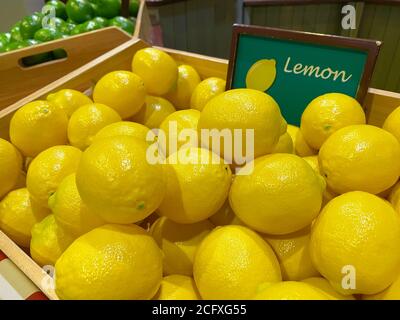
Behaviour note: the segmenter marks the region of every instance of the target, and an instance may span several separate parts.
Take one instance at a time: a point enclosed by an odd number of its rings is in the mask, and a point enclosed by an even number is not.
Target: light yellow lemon
[[[288,124],[287,129],[287,131],[291,137],[293,142],[294,152],[295,154],[300,156],[303,157],[310,156],[318,154],[318,151],[310,147],[306,142],[299,127],[292,125]]]
[[[244,225],[244,223],[236,216],[231,207],[229,203],[229,200],[227,199],[222,207],[213,215],[208,219],[216,226],[233,225]]]
[[[280,136],[280,137],[277,144],[276,145],[273,150],[272,153],[293,153],[294,151],[293,142],[291,137],[289,133],[288,134],[287,132]]]
[[[189,148],[182,149],[168,157],[166,161],[165,170],[167,177],[167,185],[165,197],[158,210],[159,214],[167,217],[173,221],[186,224],[198,222],[207,219],[218,211],[222,206],[227,198],[232,179],[230,168],[214,153],[208,150],[201,148]]]
[[[141,77],[145,84],[148,93],[152,95],[161,96],[168,93],[177,83],[178,77],[178,66],[171,56],[166,53],[165,52],[155,48],[145,48],[137,51],[132,60],[132,71]]]
[[[178,109],[186,109],[190,108],[190,103],[192,94],[194,90],[201,81],[199,74],[197,72],[192,66],[183,64],[178,67],[178,77],[176,85],[169,91],[165,97]]]
[[[165,217],[161,217],[155,221],[150,230],[150,233],[156,241],[163,252],[163,271],[165,275],[181,274],[180,275],[192,276],[193,272],[193,259],[198,246],[207,234],[215,227],[207,220],[191,224],[184,225],[176,223]]]
[[[399,106],[389,114],[390,115],[386,118],[382,128],[387,131],[393,134],[398,140],[400,143],[400,106]]]
[[[82,152],[77,148],[70,146],[56,146],[48,149],[39,154],[30,164],[27,174],[27,187],[33,199],[41,206],[48,207],[48,199],[56,190],[63,179],[77,170],[81,158]]]
[[[311,234],[310,251],[313,264],[322,275],[331,283],[335,290],[343,294],[375,294],[387,288],[396,278],[400,269],[400,216],[390,205],[387,201],[366,192],[354,191],[339,196],[330,201],[324,208],[313,225]]]
[[[136,138],[145,141],[150,130],[149,128],[139,123],[128,121],[119,121],[121,122],[116,122],[108,125],[98,131],[94,138],[94,142],[100,139],[111,137],[121,136],[128,136]]]
[[[67,144],[67,134],[68,118],[64,111],[58,108],[50,102],[39,100],[26,104],[15,112],[10,122],[10,138],[12,143],[21,151],[24,156],[30,157],[34,157],[46,149],[53,146]]]
[[[105,225],[89,232],[75,240],[72,244],[62,255],[56,263],[56,293],[60,299],[69,300],[140,300],[151,299],[156,293],[159,288],[162,278],[162,257],[161,252],[154,240],[145,230],[135,225],[124,226],[120,225]]]
[[[319,154],[319,161],[321,173],[325,178],[330,189],[335,192],[340,194],[350,191],[364,191],[376,194],[385,190],[397,182],[400,172],[400,144],[394,136],[386,131],[377,127],[369,125],[355,125],[340,129],[334,133],[329,137],[321,148]]]
[[[0,200],[10,191],[17,185],[22,169],[22,158],[19,152],[11,143],[6,140],[0,138]]]
[[[114,109],[124,119],[128,118],[136,114],[141,108],[145,102],[146,90],[143,80],[137,75],[128,71],[115,71],[107,74],[100,79],[94,88],[93,97],[94,102],[104,104]]]
[[[363,301],[364,300],[400,300],[400,276],[398,276],[396,280],[387,288],[381,292],[374,295],[366,295],[362,296]]]
[[[194,278],[198,289],[202,298],[211,300],[222,299],[249,299],[254,296],[259,285],[265,282],[276,282],[281,281],[281,273],[278,261],[271,247],[255,232],[243,226],[230,226],[218,227],[205,238],[200,245],[197,251],[194,262]]]
[[[44,218],[50,213],[48,209],[40,207],[33,201],[31,199],[28,190],[25,188],[21,188],[10,192],[0,203],[0,229],[4,232],[17,244],[25,248],[29,248],[31,237],[31,230],[33,226]]]
[[[325,188],[325,183],[320,175],[314,172],[307,162],[295,155],[289,154],[272,154],[257,159],[248,165],[254,166],[252,173],[245,175],[236,175],[231,188],[229,197],[231,206],[236,215],[247,225],[260,232],[271,234],[286,234],[300,230],[311,224],[312,220],[318,215],[322,202],[322,195]],[[242,170],[247,170],[245,166]]]
[[[121,121],[121,118],[117,112],[111,108],[101,103],[95,103],[91,104],[85,105],[77,109],[72,115],[69,121],[68,128],[68,138],[71,145],[83,150],[90,146],[95,136],[101,129],[110,124]]]
[[[334,289],[329,282],[329,281],[324,278],[320,277],[313,277],[302,280],[302,282],[306,283],[312,286],[317,289],[321,290],[324,294],[328,295],[332,300],[355,300],[354,296],[350,295],[346,296],[341,294],[334,290]]]
[[[202,111],[207,103],[213,98],[221,93],[225,91],[226,81],[220,78],[216,77],[212,77],[205,79],[198,84],[194,90],[191,97],[190,103],[190,107],[197,110]]]
[[[331,300],[329,296],[325,294],[321,291],[314,287],[306,283],[293,281],[282,281],[284,282],[272,283],[268,283],[261,286],[258,293],[254,297],[255,300]]]
[[[341,128],[351,125],[366,124],[366,119],[365,114],[363,109],[357,100],[347,95],[339,93],[327,93],[316,98],[309,103],[302,115],[300,128],[303,136],[308,145],[317,150],[319,150],[322,145],[329,136]]]
[[[163,168],[161,164],[149,162],[146,156],[148,145],[144,141],[127,136],[118,136],[101,139],[92,144],[83,154],[76,176],[76,181],[79,193],[86,205],[107,222],[125,224],[141,221],[148,216],[158,208],[165,194],[166,184]]]
[[[90,98],[81,92],[76,90],[70,89],[64,89],[48,95],[46,99],[59,108],[65,111],[68,117],[69,117],[80,107],[88,104],[92,104],[94,102]]]
[[[170,275],[165,277],[164,277],[161,283],[160,288],[153,300],[201,300],[201,297],[200,297],[194,281],[192,277],[180,275]]]

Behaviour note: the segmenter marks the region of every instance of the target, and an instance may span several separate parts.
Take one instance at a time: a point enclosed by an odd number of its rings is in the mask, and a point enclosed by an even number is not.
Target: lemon
[[[148,93],[152,95],[161,96],[166,94],[177,84],[178,76],[178,68],[176,62],[167,53],[155,48],[145,48],[137,51],[132,60],[132,70],[143,79]]]
[[[95,141],[105,138],[120,136],[128,136],[136,138],[146,142],[147,135],[149,134],[149,128],[141,124],[133,122],[127,121],[121,121],[110,124],[99,130],[94,138],[94,142]]]
[[[217,155],[208,150],[200,148],[189,148],[182,149],[167,158],[166,163],[165,170],[167,174],[167,185],[165,197],[158,210],[160,214],[167,217],[175,222],[185,224],[198,222],[207,219],[218,211],[222,206],[227,198],[231,182],[231,172],[229,166],[225,164]]]
[[[276,61],[273,59],[263,59],[259,60],[252,65],[248,71],[246,77],[246,87],[252,89],[261,91],[265,91],[269,89],[275,81],[276,75]]]
[[[162,164],[152,164],[146,159],[147,145],[144,141],[127,136],[118,136],[101,139],[92,144],[83,154],[76,176],[76,181],[79,193],[84,203],[107,222],[125,224],[137,222],[145,218],[158,208],[165,194],[166,183]]]
[[[375,294],[387,288],[396,278],[400,269],[400,216],[386,201],[374,195],[359,191],[354,191],[339,196],[330,201],[324,208],[312,227],[310,247],[311,257],[314,265],[323,276],[330,281],[335,290],[345,295],[358,293],[363,294]],[[349,266],[354,268],[355,275],[341,268]],[[352,276],[355,276],[354,282],[350,281]],[[355,281],[355,288],[351,287]]]
[[[178,77],[176,85],[171,91],[169,91],[165,97],[178,109],[185,109],[190,108],[190,103],[192,94],[194,90],[201,81],[200,77],[196,70],[192,66],[188,65],[180,65],[178,68]]]
[[[145,100],[145,104],[140,110],[132,119],[134,121],[142,124],[146,126],[151,129],[155,128],[159,128],[164,119],[168,116],[176,111],[173,105],[167,100],[161,97],[157,97],[148,95]]]
[[[215,129],[229,131],[232,137],[234,137],[234,129],[241,129],[241,148],[242,155],[246,155],[247,140],[246,137],[246,129],[254,130],[254,157],[258,157],[266,154],[272,152],[279,139],[281,134],[282,118],[279,107],[272,97],[260,91],[249,89],[234,89],[222,93],[208,102],[201,114],[198,124],[198,129]],[[206,147],[213,150],[226,160],[230,160],[230,155],[225,153],[222,147],[218,151],[211,139],[202,139],[201,143]],[[232,138],[231,150],[234,150],[235,141],[237,138]],[[236,141],[237,145],[240,141]]]
[[[339,194],[355,190],[369,192],[375,194],[382,192],[397,182],[400,172],[400,144],[394,136],[386,131],[377,127],[369,125],[355,125],[340,129],[330,136],[321,148],[319,154],[319,160],[321,172],[326,179],[327,183],[331,190]]]
[[[33,260],[41,266],[50,265],[54,266],[56,262],[61,255],[74,240],[74,236],[66,232],[62,227],[58,225],[53,214],[50,214],[40,222],[35,224],[32,229],[32,236],[30,246],[30,253]]]
[[[115,71],[107,74],[100,79],[94,88],[93,97],[94,102],[104,104],[112,108],[119,113],[120,117],[124,119],[128,118],[139,112],[145,101],[146,91],[143,80],[137,75],[128,71]]]
[[[161,217],[155,221],[150,230],[150,233],[156,241],[163,252],[163,270],[165,275],[179,274],[181,275],[192,276],[193,272],[193,259],[198,246],[207,234],[215,227],[207,220],[191,224],[184,225],[176,223],[165,217]]]
[[[12,144],[5,140],[0,138],[0,199],[15,187],[21,174],[22,166],[22,158],[19,152]]]
[[[320,277],[313,277],[302,280],[302,282],[306,283],[317,289],[321,290],[324,294],[328,295],[332,300],[355,300],[355,299],[352,295],[348,295],[346,296],[341,294],[334,290],[334,288],[330,285],[329,281],[324,278]]]
[[[29,248],[31,236],[31,229],[36,223],[41,221],[49,213],[48,209],[39,207],[35,202],[31,200],[28,190],[26,188],[22,188],[10,192],[0,203],[0,229],[7,234],[7,236],[20,246],[27,248]]]
[[[398,276],[396,280],[386,289],[381,292],[374,295],[365,295],[361,298],[364,300],[400,300],[400,276]]]
[[[48,149],[39,154],[30,164],[27,174],[27,187],[33,199],[41,206],[48,207],[48,199],[56,190],[58,186],[65,177],[73,173],[77,170],[81,158],[82,152],[78,149],[71,146],[56,146]]]
[[[233,225],[244,225],[242,221],[236,216],[231,207],[229,203],[229,200],[227,199],[222,207],[213,215],[208,219],[216,226]]]
[[[59,108],[65,111],[68,117],[69,117],[80,107],[88,104],[92,104],[94,102],[90,98],[81,92],[76,90],[70,89],[63,89],[55,93],[49,94],[46,99],[54,105]]]
[[[253,231],[243,226],[229,226],[218,227],[205,238],[200,245],[195,256],[194,265],[194,278],[198,289],[202,298],[207,300],[224,299],[230,300],[237,299],[249,299],[254,296],[259,285],[265,282],[274,282],[281,281],[281,274],[278,261],[271,247],[257,234]]]
[[[188,144],[193,147],[197,146],[197,138],[193,145],[192,145],[189,137],[184,135],[185,131],[191,130],[192,132],[197,133],[197,129],[198,123],[201,113],[197,110],[181,110],[173,113],[166,117],[162,123],[161,122],[160,128],[162,135],[159,134],[159,142],[163,152],[167,156],[178,151],[181,147],[188,146]]]
[[[68,119],[64,111],[56,107],[48,101],[35,101],[25,105],[16,111],[10,122],[10,138],[12,143],[22,152],[24,156],[30,157],[34,157],[47,148],[57,145],[62,145],[67,143],[67,133]]]
[[[305,140],[301,131],[299,127],[292,125],[288,125],[287,127],[287,131],[291,137],[293,142],[294,152],[295,154],[300,156],[303,157],[310,156],[318,154],[318,151],[310,147]]]
[[[306,283],[293,281],[283,281],[285,282],[274,283],[270,283],[260,286],[260,290],[254,297],[255,300],[331,300],[330,297],[318,289]]]
[[[185,276],[181,275],[170,275],[163,278],[159,291],[153,300],[201,300],[194,281],[192,277]]]
[[[220,78],[216,77],[210,77],[200,82],[195,88],[192,94],[190,102],[190,107],[197,110],[202,111],[207,103],[213,98],[221,93],[225,91],[226,81]]]
[[[325,188],[325,183],[320,175],[316,174],[306,161],[296,155],[288,154],[272,154],[257,159],[248,165],[255,165],[252,173],[248,175],[237,175],[232,184],[229,197],[232,208],[235,213],[245,224],[258,231],[270,234],[286,234],[300,230],[311,224],[312,220],[317,216],[320,210],[322,201],[322,195]]]
[[[400,213],[400,182],[397,182],[393,187],[389,195],[388,199],[392,205],[395,210]]]
[[[309,103],[302,115],[300,128],[303,136],[308,145],[317,150],[319,150],[322,145],[331,134],[344,127],[351,125],[366,124],[366,119],[365,114],[360,104],[353,98],[347,95],[339,93],[327,93],[316,98]]]
[[[103,104],[97,103],[92,103],[78,108],[72,115],[69,121],[68,128],[68,138],[71,145],[83,150],[90,146],[95,136],[101,129],[110,124],[121,121],[121,118],[118,113],[111,108]]]
[[[310,232],[310,228],[308,227],[304,229],[293,233],[282,235],[264,235],[263,238],[270,244],[276,255],[280,264],[283,280],[299,281],[309,277],[318,276],[319,274],[312,264],[309,252]]]
[[[65,177],[58,187],[56,192],[49,198],[49,206],[53,213],[58,224],[64,228],[68,232],[74,235],[79,236],[89,231],[106,223],[94,212],[89,209],[82,201],[76,186],[76,175],[74,173],[66,177]]]
[[[105,225],[89,232],[75,240],[72,244],[62,255],[56,264],[56,293],[60,299],[71,300],[69,299],[84,300],[90,299],[95,300],[109,299],[118,300],[151,299],[156,293],[159,288],[162,278],[162,257],[161,252],[154,240],[145,230],[135,225],[124,226],[120,225]]]
[[[393,134],[398,140],[400,143],[400,107],[397,107],[396,109],[392,111],[386,119],[383,125],[383,129]]]
[[[280,137],[277,144],[276,145],[273,150],[272,153],[293,153],[294,150],[293,143],[292,139],[289,133],[288,134],[287,132],[280,136]]]

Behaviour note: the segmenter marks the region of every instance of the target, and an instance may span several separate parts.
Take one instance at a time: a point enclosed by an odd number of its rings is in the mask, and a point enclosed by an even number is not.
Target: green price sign
[[[380,46],[380,42],[369,40],[349,38],[251,26],[239,25],[234,25],[231,57],[229,67],[227,89],[238,88],[250,88],[264,91],[273,97],[278,103],[285,118],[290,124],[299,125],[301,116],[308,103],[318,96],[330,92],[339,92],[355,97],[362,103],[366,94]]]

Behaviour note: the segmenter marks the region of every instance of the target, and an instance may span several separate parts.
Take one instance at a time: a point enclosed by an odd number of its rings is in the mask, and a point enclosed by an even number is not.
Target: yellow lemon
[[[347,95],[339,93],[327,93],[316,98],[309,103],[302,115],[300,128],[303,136],[308,145],[317,150],[319,150],[322,145],[331,134],[344,127],[351,125],[366,124],[366,119],[364,111],[358,101]]]
[[[249,299],[254,296],[259,285],[265,282],[274,282],[281,281],[281,274],[278,261],[271,247],[257,234],[253,231],[243,226],[230,226],[216,227],[201,243],[196,253],[194,263],[194,278],[198,289],[202,298],[206,300],[225,299],[231,300],[238,299]]]
[[[63,179],[77,170],[81,158],[82,152],[77,148],[70,146],[55,146],[44,151],[37,156],[32,162],[29,167],[27,175],[27,187],[33,199],[41,206],[48,207],[48,199],[56,190]]]
[[[62,227],[58,225],[53,214],[49,215],[40,222],[35,224],[32,229],[32,236],[30,244],[30,253],[33,260],[41,266],[50,265],[54,266],[56,262],[61,255],[74,240],[74,236],[66,232]]]
[[[209,129],[228,130],[231,134],[232,139],[231,150],[234,150],[235,143],[242,146],[241,154],[246,156],[247,150],[246,151],[247,144],[246,129],[254,130],[254,158],[271,152],[277,143],[281,134],[281,128],[283,119],[278,105],[272,97],[260,91],[249,89],[234,89],[222,93],[208,102],[201,114],[198,124],[198,129]],[[223,148],[219,149],[212,141],[210,136],[210,139],[202,139],[201,143],[206,147],[213,150],[226,160],[230,160],[230,155],[225,153]],[[240,135],[241,141],[235,141],[234,129],[241,129]]]
[[[95,136],[101,129],[110,124],[121,121],[121,118],[118,113],[111,108],[103,104],[97,103],[86,105],[79,108],[73,113],[69,121],[68,128],[68,138],[71,145],[83,150],[90,146]]]
[[[208,219],[216,226],[233,225],[244,225],[242,221],[236,216],[231,207],[229,203],[229,200],[227,199],[222,207],[213,215]]]
[[[17,244],[22,247],[29,248],[31,237],[31,230],[34,225],[39,222],[50,213],[48,209],[39,207],[35,202],[31,200],[28,190],[26,188],[22,188],[10,192],[0,203],[0,229],[4,232]]]
[[[0,138],[0,199],[10,191],[17,185],[19,178],[21,174],[22,166],[22,158],[19,152],[12,144],[5,140]]]
[[[84,234],[95,228],[106,223],[94,212],[88,208],[82,200],[78,192],[76,185],[76,174],[71,174],[62,181],[58,187],[56,192],[49,198],[49,206],[53,213],[58,224],[64,228],[68,232],[77,236]]]
[[[247,175],[236,175],[231,188],[229,197],[232,208],[236,214],[245,224],[258,231],[270,234],[285,234],[300,230],[311,224],[312,220],[317,216],[320,210],[322,201],[322,195],[325,188],[325,183],[320,175],[316,174],[306,161],[296,155],[286,154],[272,154],[257,159],[246,166],[254,166],[252,173]]]
[[[276,145],[273,150],[272,153],[293,153],[294,148],[292,139],[289,133],[288,134],[287,132],[280,136],[280,137],[277,144]]]
[[[201,78],[197,72],[192,66],[188,65],[180,65],[178,68],[178,77],[176,85],[168,93],[165,97],[172,102],[175,107],[179,109],[186,109],[190,107],[190,103],[192,94],[197,85],[201,82]]]
[[[310,156],[318,154],[318,151],[310,147],[306,142],[299,127],[292,125],[288,125],[287,127],[287,131],[291,137],[293,142],[294,152],[295,154],[300,156],[303,157]]]
[[[72,244],[62,255],[56,264],[56,293],[60,299],[71,300],[85,300],[89,299],[96,300],[122,300],[151,299],[156,293],[159,288],[162,278],[162,257],[161,252],[154,240],[145,230],[135,225],[124,226],[120,225],[105,225],[89,232],[75,240]]]
[[[268,283],[261,286],[258,293],[254,297],[255,300],[331,300],[330,297],[318,289],[306,283],[293,281],[283,281],[285,282],[273,283]]]
[[[302,280],[302,282],[306,283],[317,289],[321,290],[324,294],[328,295],[332,300],[355,300],[355,299],[352,295],[348,295],[346,296],[341,294],[334,290],[334,289],[329,282],[329,281],[324,278],[320,277],[313,277]]]
[[[308,227],[304,229],[293,233],[282,235],[263,235],[263,238],[269,243],[276,254],[281,267],[282,275],[283,280],[299,281],[309,277],[318,276],[319,274],[312,264],[309,252],[310,232],[310,228]]]
[[[399,214],[400,212],[400,182],[397,182],[393,187],[389,195],[388,199],[394,208]]]
[[[121,121],[110,124],[99,130],[95,137],[94,136],[94,141],[105,138],[120,136],[128,136],[136,138],[146,142],[146,138],[149,133],[150,129],[143,125],[138,123],[127,121]]]
[[[165,277],[164,277],[161,283],[160,288],[157,294],[152,300],[201,300],[201,297],[200,297],[194,281],[192,277],[180,275],[170,275]]]
[[[70,89],[63,89],[55,93],[49,94],[46,99],[58,108],[63,109],[69,118],[79,107],[89,104],[91,104],[94,102],[90,98],[81,92],[76,90]]]
[[[168,116],[176,111],[173,105],[167,100],[161,97],[157,97],[148,95],[145,101],[145,105],[141,109],[131,120],[142,124],[146,126],[151,129],[159,128],[164,119]]]
[[[167,158],[166,163],[165,170],[167,174],[167,185],[165,197],[160,206],[158,212],[162,215],[167,217],[173,221],[186,224],[198,222],[207,219],[219,210],[222,206],[227,198],[231,182],[231,172],[229,166],[225,164],[217,155],[208,150],[200,148],[189,148],[182,149]]]
[[[150,233],[156,241],[163,252],[163,270],[165,275],[177,274],[189,276],[192,276],[193,272],[193,259],[198,246],[207,234],[215,227],[207,220],[191,224],[184,225],[173,222],[165,217],[161,217],[153,224],[150,230]]]
[[[93,92],[93,98],[94,102],[104,104],[114,109],[124,119],[128,118],[138,113],[145,101],[146,91],[143,80],[137,75],[128,71],[115,71],[107,74],[98,81]]]
[[[400,216],[386,201],[374,195],[359,191],[354,191],[339,196],[330,201],[324,208],[312,227],[310,247],[311,257],[314,265],[323,276],[330,281],[335,290],[345,295],[358,293],[363,294],[375,294],[387,288],[396,278],[400,269]],[[347,271],[343,273],[344,267],[348,268],[348,279],[343,279]],[[346,285],[343,288],[343,280],[347,280]]]
[[[398,276],[396,280],[386,289],[381,292],[374,295],[365,295],[361,298],[364,300],[400,300],[400,276]]]
[[[158,208],[165,194],[166,183],[162,164],[151,164],[146,157],[147,147],[146,142],[127,136],[118,136],[101,139],[92,144],[83,154],[76,176],[76,181],[80,196],[87,206],[107,222],[125,224],[137,222],[145,218]]]
[[[383,125],[383,129],[393,134],[398,140],[400,143],[400,107],[397,107],[396,109],[392,111],[386,119]]]
[[[339,194],[355,190],[369,192],[375,194],[382,192],[397,182],[400,172],[400,144],[394,136],[386,131],[377,127],[369,125],[355,125],[343,128],[337,131],[329,137],[321,148],[319,154],[319,160],[321,172],[325,178],[330,189]]]
[[[35,101],[25,105],[16,111],[10,122],[10,138],[12,143],[22,152],[24,156],[30,157],[34,157],[41,152],[50,147],[57,145],[62,145],[67,143],[67,134],[68,118],[64,111],[56,107],[51,103],[47,101]]]
[[[247,73],[246,78],[246,87],[252,89],[261,91],[265,91],[269,89],[275,81],[276,75],[276,61],[273,59],[263,59],[254,63],[250,68]]]
[[[190,102],[190,107],[197,110],[202,111],[205,105],[213,98],[221,93],[225,91],[226,81],[220,78],[216,77],[210,77],[200,82],[195,88],[192,94]]]
[[[188,146],[189,143],[192,147],[197,146],[197,138],[192,145],[190,138],[186,136],[182,136],[186,129],[190,130],[195,133],[197,133],[197,129],[198,123],[201,113],[197,110],[181,110],[173,113],[166,117],[160,126],[161,132],[159,133],[158,140],[163,151],[166,156],[174,153],[184,146]]]
[[[155,48],[145,48],[137,51],[132,60],[132,71],[140,76],[144,82],[148,93],[152,95],[162,96],[162,95],[166,94],[176,85],[178,77],[178,68],[176,62],[167,53]]]

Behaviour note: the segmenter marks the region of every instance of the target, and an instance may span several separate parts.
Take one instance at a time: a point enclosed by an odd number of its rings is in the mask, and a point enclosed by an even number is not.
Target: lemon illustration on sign
[[[248,71],[246,77],[246,87],[252,89],[258,90],[263,92],[270,88],[274,82],[276,77],[276,61],[273,59],[262,59],[253,64]]]

